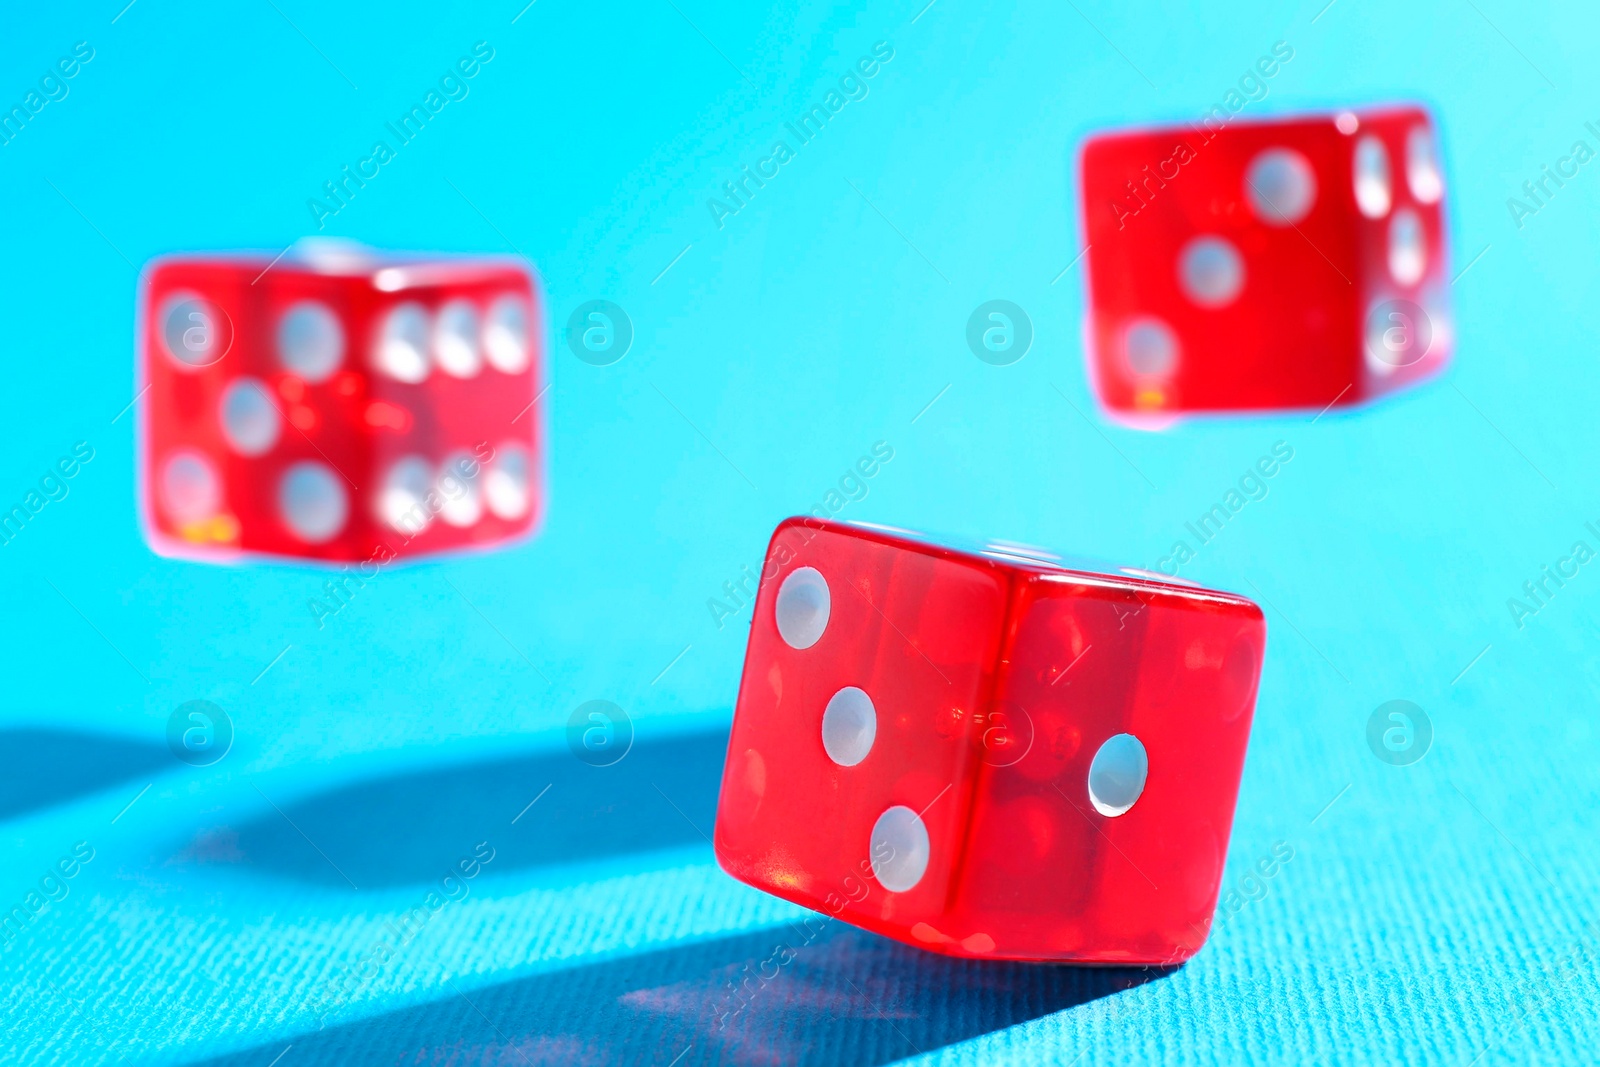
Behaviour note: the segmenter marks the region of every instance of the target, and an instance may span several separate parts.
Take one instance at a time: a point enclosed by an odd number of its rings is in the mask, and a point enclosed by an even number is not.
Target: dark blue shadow
[[[568,750],[408,773],[352,784],[270,809],[235,830],[240,863],[279,875],[337,887],[378,888],[435,881],[458,859],[471,856],[476,842],[490,841],[496,855],[484,874],[602,858],[709,841],[728,736],[726,729],[651,740],[640,736],[623,759],[609,767],[594,767],[580,761]]]
[[[6,752],[5,773],[0,776],[0,819],[76,799],[137,777],[156,774],[179,766],[168,748],[117,736],[37,728],[25,728],[0,731],[0,751]]]
[[[389,1067],[396,1064],[461,1064],[527,1067],[578,1064],[731,1064],[845,1067],[880,1064],[928,1051],[1071,1008],[1173,973],[1165,969],[1081,968],[955,960],[913,949],[834,921],[808,931],[798,926],[709,941],[517,980],[293,1037],[294,1067]],[[211,1067],[262,1067],[281,1051],[288,1040],[205,1062]]]

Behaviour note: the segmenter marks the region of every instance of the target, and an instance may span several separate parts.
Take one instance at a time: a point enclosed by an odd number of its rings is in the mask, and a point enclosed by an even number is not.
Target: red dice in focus
[[[1331,116],[1109,133],[1090,138],[1082,150],[1080,170],[1089,298],[1086,334],[1089,369],[1101,402],[1110,412],[1138,421],[1184,412],[1326,407],[1353,404],[1412,383],[1443,368],[1453,347],[1442,178],[1434,126],[1423,109],[1403,107]]]
[[[1217,900],[1264,652],[1265,624],[1259,608],[1241,597],[1168,582],[1143,572],[1099,573],[1069,568],[1047,554],[1011,545],[961,551],[886,528],[800,518],[781,523],[772,538],[757,599],[720,796],[714,847],[724,869],[753,886],[912,945],[956,956],[1093,963],[1166,964],[1190,958],[1205,941]]]
[[[315,244],[275,262],[266,256],[183,255],[156,260],[144,273],[139,331],[140,425],[141,511],[148,539],[162,554],[212,559],[245,553],[339,561],[369,561],[500,543],[529,533],[541,513],[540,415],[541,309],[533,275],[525,262],[503,259],[380,257],[358,248]]]

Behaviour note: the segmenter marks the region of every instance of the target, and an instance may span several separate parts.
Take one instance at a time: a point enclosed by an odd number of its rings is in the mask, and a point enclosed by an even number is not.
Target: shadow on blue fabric
[[[489,841],[495,853],[483,876],[550,865],[588,861],[710,841],[728,735],[725,729],[650,739],[639,737],[623,759],[604,768],[583,763],[565,748],[549,753],[410,772],[344,786],[266,811],[236,830],[243,865],[268,873],[340,888],[383,888],[437,881],[459,857],[472,855],[476,842]]]
[[[510,981],[292,1038],[295,1067],[447,1064],[520,1065],[721,1063],[773,1067],[877,1065],[925,1052],[1097,1000],[1173,973],[1173,968],[1088,968],[959,960],[923,952],[836,922],[825,922],[818,933],[796,925],[681,946]],[[207,1067],[261,1067],[283,1051],[287,1041],[205,1061]]]
[[[6,773],[0,776],[0,820],[80,798],[142,775],[154,775],[177,766],[168,748],[119,736],[37,728],[0,731],[0,750],[17,757],[6,761]]]

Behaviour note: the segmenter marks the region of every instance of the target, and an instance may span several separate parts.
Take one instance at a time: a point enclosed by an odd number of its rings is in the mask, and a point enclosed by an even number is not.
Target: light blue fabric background
[[[0,103],[15,104],[80,40],[95,56],[0,153],[5,388],[0,388],[0,504],[9,509],[79,440],[95,457],[0,555],[0,904],[9,910],[80,840],[95,853],[24,934],[0,945],[0,1058],[9,1063],[866,1063],[1578,1062],[1597,1039],[1596,564],[1590,563],[1519,629],[1505,603],[1599,524],[1595,162],[1517,226],[1505,202],[1600,120],[1595,13],[1581,4],[1237,2],[1200,11],[1107,3],[789,2],[771,10],[714,0],[324,8],[298,0],[112,2],[9,11],[0,38]],[[951,963],[844,929],[794,926],[805,914],[723,877],[706,842],[748,613],[716,626],[706,602],[759,558],[774,523],[813,506],[879,440],[895,455],[840,516],[1013,540],[1149,567],[1278,440],[1295,456],[1183,573],[1262,600],[1271,637],[1228,867],[1230,890],[1281,842],[1294,851],[1191,964],[1169,975]],[[495,57],[321,232],[394,248],[525,254],[541,269],[550,304],[550,513],[541,536],[509,551],[387,570],[319,630],[308,607],[326,573],[289,564],[223,568],[159,560],[139,539],[132,494],[135,272],[159,252],[282,247],[317,228],[307,203],[480,40]],[[1443,380],[1353,413],[1194,421],[1159,435],[1118,428],[1097,415],[1084,378],[1073,152],[1095,128],[1198,116],[1279,40],[1295,49],[1251,116],[1414,98],[1433,104],[1443,129],[1455,258],[1459,356]],[[738,213],[717,222],[706,205],[880,40],[894,59]],[[191,698],[217,702],[237,727],[233,751],[211,769],[183,766],[164,747],[167,715]],[[614,768],[585,767],[565,747],[567,716],[590,699],[614,700],[633,718],[636,748]],[[962,337],[972,309],[996,297],[1024,306],[1037,332],[1030,353],[1009,368],[980,363]],[[567,314],[593,298],[624,306],[637,334],[622,362],[594,368],[559,342]],[[1391,698],[1415,701],[1433,722],[1432,751],[1409,768],[1380,763],[1365,741],[1368,715]],[[372,963],[373,946],[481,841],[496,857],[387,962]]]

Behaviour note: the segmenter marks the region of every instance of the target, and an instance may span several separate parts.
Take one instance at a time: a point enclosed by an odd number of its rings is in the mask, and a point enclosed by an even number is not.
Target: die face
[[[157,263],[147,272],[143,305],[141,372],[147,392],[139,402],[143,517],[152,544],[166,554],[205,558],[260,552],[328,559],[355,559],[360,554],[362,523],[352,508],[356,487],[370,480],[370,456],[357,429],[350,392],[361,376],[350,374],[342,347],[328,373],[312,383],[291,371],[279,357],[273,328],[281,301],[274,286],[293,294],[316,281],[296,278],[251,284],[266,262],[179,259]],[[337,323],[348,322],[349,311],[339,285],[314,290],[327,314]]]
[[[955,895],[950,936],[970,939],[973,929],[990,932],[999,955],[1103,963],[1170,963],[1189,958],[1204,942],[1216,902],[1248,739],[1266,631],[1259,609],[1241,598],[1164,584],[1042,575],[1022,584],[999,694],[1018,726],[1011,756],[985,760],[964,883]]]
[[[1207,139],[1189,128],[1095,138],[1085,146],[1081,167],[1091,304],[1088,326],[1096,380],[1107,407],[1137,413],[1326,405],[1352,380],[1357,339],[1351,283],[1357,257],[1356,235],[1339,209],[1328,177],[1340,171],[1337,142],[1327,121],[1230,126]],[[1246,174],[1254,161],[1271,151],[1286,152],[1286,187],[1309,174],[1314,193],[1292,197],[1293,225],[1283,225],[1246,184]]]
[[[1454,345],[1444,187],[1436,129],[1426,112],[1416,108],[1402,108],[1348,117],[1353,208],[1361,238],[1360,288],[1362,297],[1361,396],[1374,396],[1404,388],[1437,372],[1450,361]]]
[[[497,543],[528,532],[537,519],[541,497],[536,383],[541,375],[537,296],[526,268],[513,263],[303,264],[289,259],[267,270],[269,260],[184,257],[156,262],[146,273],[142,303],[140,436],[141,510],[151,544],[167,555],[212,559],[255,553],[310,559],[385,562],[397,556]],[[390,313],[405,304],[412,363],[398,376],[392,367],[408,347],[383,332]]]
[[[1412,108],[1374,112],[1369,120],[1351,115],[1121,133],[1092,137],[1083,148],[1080,169],[1090,306],[1086,326],[1090,372],[1103,404],[1111,411],[1141,418],[1179,412],[1314,407],[1353,403],[1436,371],[1449,356],[1449,317],[1439,280],[1445,269],[1441,180],[1431,202],[1416,198],[1407,168],[1414,143],[1436,144],[1426,113]],[[1369,312],[1388,299],[1405,300],[1427,310],[1437,342],[1425,360],[1409,351],[1380,359],[1367,355]],[[1391,208],[1379,215],[1365,213],[1358,196],[1371,194],[1371,175],[1357,173],[1358,142],[1375,135],[1385,144],[1393,162]]]
[[[970,768],[977,756],[961,714],[984,703],[994,678],[1008,586],[998,567],[837,524],[789,519],[773,534],[756,603],[719,806],[715,845],[720,863],[734,876],[780,896],[899,938],[911,925],[936,919],[944,907],[971,807]],[[826,584],[826,625],[802,627],[804,605],[820,599],[819,581]]]
[[[367,409],[375,462],[371,509],[382,534],[410,554],[498,543],[526,533],[537,520],[542,497],[537,401],[539,384],[534,295],[525,274],[507,272],[441,285],[425,285],[372,295],[371,313],[364,318],[374,401]]]
[[[1204,942],[1217,897],[1266,637],[1260,610],[1243,598],[1124,573],[1090,574],[1058,565],[1045,554],[1011,545],[971,554],[852,524],[790,520],[774,536],[756,605],[719,808],[716,849],[724,868],[753,885],[919,947],[959,956],[1111,963],[1168,963],[1186,959]],[[894,852],[875,851],[871,827],[895,804],[921,812],[929,844],[927,873],[908,892],[895,886]],[[830,576],[831,612],[823,637],[799,649],[785,637],[784,590],[809,568]],[[828,733],[831,703],[845,685],[872,693],[877,734],[859,762]],[[848,594],[851,581],[872,592],[882,617]]]

